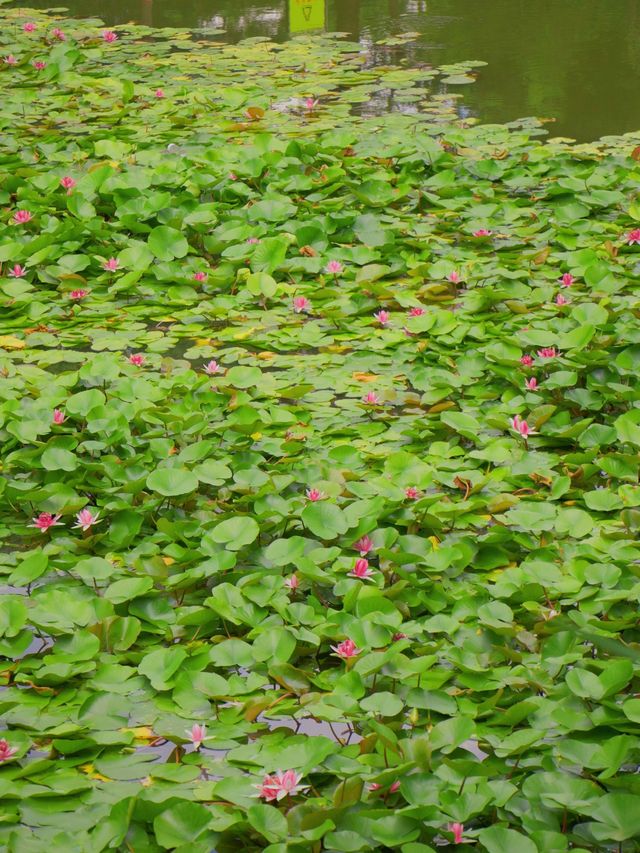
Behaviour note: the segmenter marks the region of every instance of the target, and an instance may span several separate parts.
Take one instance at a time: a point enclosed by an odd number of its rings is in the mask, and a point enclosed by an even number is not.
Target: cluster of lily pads
[[[1,13],[0,276],[0,657],[0,849],[13,853],[126,851],[398,851],[415,853],[467,844],[489,853],[640,850],[640,546],[640,386],[640,200],[640,134],[579,146],[542,139],[538,122],[475,127],[458,119],[450,86],[469,80],[476,62],[440,69],[372,68],[362,47],[327,35],[277,45],[257,38],[235,46],[133,25],[118,29],[4,8]],[[380,117],[366,106],[392,92],[395,111]]]

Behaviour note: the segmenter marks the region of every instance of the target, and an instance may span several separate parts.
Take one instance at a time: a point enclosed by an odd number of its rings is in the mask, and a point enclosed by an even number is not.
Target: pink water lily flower
[[[284,580],[284,585],[293,592],[299,587],[299,580],[295,574],[293,574]]]
[[[25,224],[32,220],[32,215],[29,211],[22,209],[15,211],[13,219],[16,224]]]
[[[533,365],[533,361],[534,361],[533,357],[531,355],[525,354],[520,358],[520,362],[522,365],[527,367]]]
[[[116,271],[119,267],[120,263],[118,259],[112,257],[106,261],[102,265],[104,270],[112,272]]]
[[[461,277],[458,271],[454,270],[445,277],[451,283],[457,284],[461,281]],[[477,231],[475,236],[481,236]],[[486,232],[489,233],[491,232]]]
[[[408,635],[402,632],[397,632],[392,636],[392,641],[395,642],[399,641],[403,639],[408,639]]]
[[[478,238],[482,238],[490,236],[492,234],[491,230],[485,229],[479,229],[473,232],[473,236]]]
[[[640,228],[634,229],[627,234],[625,239],[628,245],[632,245],[636,244],[640,245]]]
[[[311,488],[306,490],[306,495],[307,499],[311,502],[315,502],[321,500],[324,496],[323,492],[315,488]]]
[[[9,277],[18,278],[22,277],[27,273],[27,269],[18,264],[16,264],[9,270],[8,275]]]
[[[203,271],[198,271],[193,274],[193,280],[199,282],[205,282],[207,279],[207,273]]]
[[[36,24],[33,22],[27,22],[25,23],[24,23],[22,28],[25,33],[31,33],[35,31],[36,29]]]
[[[563,306],[569,304],[569,302],[563,294],[559,293],[558,293],[555,300],[555,304],[559,306]]]
[[[538,386],[538,383],[536,378],[534,377],[528,378],[530,379],[525,380],[525,385],[527,389],[532,390],[536,390]]]
[[[263,798],[268,802],[277,800],[280,789],[280,785],[278,780],[275,775],[270,775],[266,775],[261,783],[255,786],[259,791],[258,796]]]
[[[555,347],[544,347],[537,351],[538,356],[542,358],[556,358],[557,354]]]
[[[198,751],[206,736],[206,726],[196,723],[194,723],[191,728],[186,730],[187,735],[189,739],[193,744],[196,751]]]
[[[135,366],[139,367],[144,365],[146,361],[145,355],[141,354],[131,354],[128,358],[129,363]]]
[[[97,523],[99,519],[99,513],[93,514],[90,510],[85,508],[76,514],[76,523],[72,526],[75,528],[81,528],[85,532],[90,529],[90,527]]]
[[[414,306],[409,309],[408,314],[409,317],[415,317],[422,316],[426,313],[424,308],[419,306]]]
[[[254,245],[260,243],[260,239],[254,236],[247,238],[246,242],[250,245]]]
[[[204,365],[204,371],[209,375],[214,375],[220,372],[222,369],[216,360],[212,360]]]
[[[454,844],[459,844],[463,843],[464,823],[455,822],[448,825],[449,831],[453,833],[454,837]]]
[[[43,512],[38,516],[32,519],[33,523],[28,526],[37,528],[43,533],[53,526],[61,526],[59,520],[62,515],[53,515],[47,512]]]
[[[102,32],[102,39],[108,43],[112,43],[118,40],[118,36],[117,33],[111,30],[107,30]]]
[[[56,408],[53,412],[52,419],[53,423],[57,425],[61,425],[66,420],[66,416],[62,410]]]
[[[564,273],[559,279],[561,287],[571,287],[575,281],[573,275],[569,273]]]
[[[17,752],[17,748],[10,746],[6,739],[2,738],[0,741],[0,762],[6,761],[12,758]]]
[[[377,394],[377,393],[373,391],[369,391],[363,398],[363,402],[368,405],[380,405],[380,399]]]
[[[58,28],[54,28],[52,31],[52,36],[56,39],[61,41],[65,41],[66,40],[66,36],[62,29]]]
[[[416,487],[412,486],[405,489],[405,497],[410,500],[414,500],[418,499],[421,495],[420,490]]]
[[[35,70],[40,71],[45,69],[46,67],[46,62],[45,62],[41,60],[35,60],[32,64]]]
[[[307,97],[304,102],[304,105],[307,110],[312,111],[318,104],[318,100],[311,97]]]
[[[231,171],[228,175],[229,180],[233,181],[237,181],[238,180],[238,176],[237,175],[235,172]]]
[[[399,790],[401,785],[401,781],[399,780],[395,780],[390,786],[389,791],[390,793],[394,793],[398,791]]]
[[[161,99],[165,98],[165,94],[163,90],[164,89],[159,88],[155,90],[154,95],[157,99]]]
[[[370,551],[374,550],[374,546],[373,542],[369,536],[363,536],[357,541],[353,544],[353,548],[359,552],[361,556],[366,556]]]
[[[16,57],[12,54],[8,54],[4,59],[4,62],[8,65],[16,65],[18,61]]]
[[[90,291],[87,289],[74,289],[69,294],[69,298],[74,301],[79,301],[85,298],[89,295]]]
[[[293,298],[293,307],[294,313],[301,313],[309,311],[312,307],[311,303],[306,297],[302,296],[298,296]]]
[[[76,187],[76,182],[74,178],[70,176],[63,176],[60,180],[60,184],[63,188],[67,190],[67,194],[71,194],[71,191]]]
[[[343,267],[342,263],[336,260],[332,260],[327,263],[325,270],[330,274],[337,275],[343,271]]]
[[[353,640],[348,638],[336,646],[330,646],[336,655],[346,660],[355,657],[361,653],[361,650],[357,648]]]
[[[514,417],[510,419],[510,423],[514,431],[515,431],[525,439],[529,437],[530,435],[535,434],[535,430],[528,424],[526,420],[522,420],[517,414]]]
[[[389,324],[390,317],[389,313],[385,310],[381,310],[374,314],[374,318],[379,322],[381,326],[385,326]]]
[[[374,792],[380,790],[383,786],[379,783],[373,783],[369,784],[368,789],[370,792]]]
[[[373,577],[374,573],[369,566],[368,560],[364,558],[360,558],[356,560],[354,568],[349,573],[349,575],[360,580],[368,580]]]

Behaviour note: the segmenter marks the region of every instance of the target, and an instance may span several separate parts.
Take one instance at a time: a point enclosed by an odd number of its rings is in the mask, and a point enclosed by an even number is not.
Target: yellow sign
[[[289,0],[289,28],[291,33],[301,32],[310,30],[321,29],[325,28],[326,14],[326,4],[325,0]]]

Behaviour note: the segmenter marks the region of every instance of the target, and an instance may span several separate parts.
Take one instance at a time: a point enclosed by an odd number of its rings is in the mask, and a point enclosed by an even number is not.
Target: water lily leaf
[[[175,496],[187,494],[195,490],[198,486],[198,478],[195,473],[183,468],[163,468],[153,471],[147,478],[146,484],[148,488],[165,496]]]

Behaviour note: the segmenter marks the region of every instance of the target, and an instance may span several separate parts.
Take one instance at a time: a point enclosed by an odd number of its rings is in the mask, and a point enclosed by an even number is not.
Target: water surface
[[[421,33],[414,43],[393,50],[393,61],[438,65],[473,59],[485,60],[489,65],[479,71],[477,84],[458,87],[464,94],[464,110],[486,122],[504,122],[531,115],[555,119],[548,132],[554,136],[568,136],[584,141],[640,129],[640,1],[636,0],[486,0],[480,3],[468,0],[186,0],[67,0],[66,5],[73,16],[100,16],[109,26],[133,21],[159,27],[213,27],[225,29],[224,41],[234,41],[259,35],[286,41],[306,18],[310,25],[323,24],[326,31],[342,31],[368,46],[389,35],[410,31]],[[44,10],[54,4],[46,0],[31,0],[30,5]],[[391,54],[382,50],[375,58],[388,63]]]

